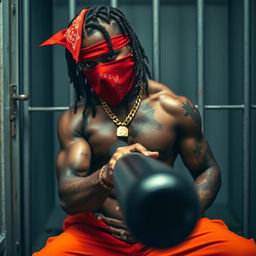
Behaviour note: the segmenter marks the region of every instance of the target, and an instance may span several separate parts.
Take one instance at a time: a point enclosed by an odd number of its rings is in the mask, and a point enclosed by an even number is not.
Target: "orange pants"
[[[64,232],[58,236],[49,238],[44,248],[38,252],[33,254],[33,256],[100,256],[124,256],[128,255],[135,256],[169,256],[173,255],[178,256],[184,255],[189,256],[228,256],[256,256],[256,246],[253,239],[248,240],[230,231],[223,221],[219,220],[211,220],[207,218],[201,218],[198,222],[195,229],[185,242],[170,249],[160,250],[144,248],[142,244],[130,244],[119,240],[110,234],[108,232],[106,224],[99,220],[91,213],[81,213],[76,215],[67,217],[64,222]]]

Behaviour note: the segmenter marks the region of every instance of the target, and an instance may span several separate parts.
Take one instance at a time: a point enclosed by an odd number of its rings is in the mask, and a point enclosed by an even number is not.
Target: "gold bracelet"
[[[110,191],[114,188],[112,186],[107,184],[103,181],[103,177],[102,177],[104,169],[105,171],[106,165],[104,165],[100,170],[99,173],[99,184],[105,189],[109,191]]]

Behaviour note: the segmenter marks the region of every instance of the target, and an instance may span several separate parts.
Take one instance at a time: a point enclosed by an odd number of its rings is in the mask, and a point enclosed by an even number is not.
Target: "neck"
[[[116,106],[115,107],[110,105],[109,106],[113,112],[118,114],[119,113],[124,113],[124,114],[131,110],[131,109],[134,105],[139,93],[140,89],[140,86],[137,91],[133,90],[136,88],[132,88],[132,89],[120,103]],[[142,100],[145,96],[145,85],[142,94]]]
[[[119,117],[121,118],[123,116],[127,115],[129,111],[130,111],[133,106],[136,99],[136,97],[135,97],[131,100],[130,100],[126,97],[125,99],[121,101],[118,105],[114,107],[114,106],[109,105],[110,108],[113,112],[114,113]]]
[[[134,97],[133,104],[131,101],[131,104],[124,104],[125,102],[125,100],[120,103],[116,108],[110,108],[106,102],[102,100],[101,101],[102,108],[103,108],[106,113],[112,120],[116,120],[115,123],[119,126],[128,126],[132,120],[136,113],[139,107],[143,97],[144,93],[144,86],[142,85],[141,84],[140,89],[138,94],[135,99]],[[122,118],[125,117],[124,120],[120,121],[120,118]],[[127,103],[130,102],[129,100]]]

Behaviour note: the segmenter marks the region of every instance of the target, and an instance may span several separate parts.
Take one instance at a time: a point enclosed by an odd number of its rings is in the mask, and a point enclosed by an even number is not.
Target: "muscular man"
[[[193,177],[195,189],[198,193],[202,213],[211,205],[220,187],[221,179],[220,171],[205,137],[202,133],[200,114],[190,100],[185,97],[176,95],[170,88],[158,82],[148,79],[149,73],[146,63],[147,58],[136,35],[122,13],[114,8],[101,6],[82,10],[68,28],[59,32],[43,44],[65,44],[69,75],[75,87],[77,98],[75,106],[61,115],[58,125],[58,135],[60,143],[60,151],[57,158],[57,176],[61,206],[70,215],[64,222],[64,232],[58,236],[49,238],[45,247],[33,256],[52,255],[93,255],[97,256],[144,255],[233,255],[256,255],[254,240],[248,240],[231,232],[222,221],[203,218],[199,220],[195,229],[184,243],[166,250],[158,250],[146,248],[135,240],[129,232],[119,208],[113,186],[113,167],[119,157],[130,152],[136,151],[146,156],[156,158],[172,166],[179,154]],[[118,148],[110,159],[109,148],[118,141],[125,141],[130,145]]]

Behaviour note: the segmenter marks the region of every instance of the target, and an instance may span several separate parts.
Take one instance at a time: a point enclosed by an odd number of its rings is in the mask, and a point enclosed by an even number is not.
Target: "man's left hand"
[[[124,221],[125,220],[122,220],[111,218],[104,216],[101,216],[97,217],[97,219],[102,221],[106,224],[107,224],[112,235],[118,239],[129,243],[136,243],[135,241],[128,230],[127,226]]]

